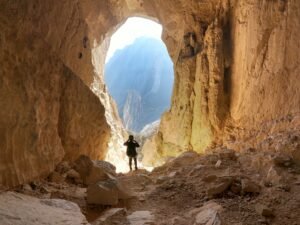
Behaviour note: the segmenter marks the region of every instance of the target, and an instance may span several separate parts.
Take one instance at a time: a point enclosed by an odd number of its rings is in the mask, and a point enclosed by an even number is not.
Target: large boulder
[[[111,205],[117,205],[120,198],[121,199],[127,199],[131,197],[130,195],[121,184],[117,179],[108,179],[104,181],[98,181],[100,182],[90,185],[87,189],[87,200],[88,204]]]
[[[211,184],[209,188],[207,190],[207,195],[211,197],[221,194],[225,192],[229,189],[231,184],[232,184],[233,179],[230,177],[219,177],[215,182]]]
[[[43,224],[52,225],[89,225],[85,218],[77,204],[65,200],[57,199],[40,199],[13,192],[6,192],[0,194],[0,225],[39,225]]]
[[[105,161],[95,160],[91,160],[88,156],[82,155],[75,161],[75,166],[74,168],[80,175],[84,183],[84,184],[88,185],[97,183],[98,181],[102,181],[107,179],[112,178],[115,176],[116,170],[115,166],[110,163]]]

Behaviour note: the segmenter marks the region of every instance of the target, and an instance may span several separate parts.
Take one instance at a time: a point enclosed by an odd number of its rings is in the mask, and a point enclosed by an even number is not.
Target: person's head
[[[134,140],[134,136],[133,135],[129,135],[129,139],[130,141]]]

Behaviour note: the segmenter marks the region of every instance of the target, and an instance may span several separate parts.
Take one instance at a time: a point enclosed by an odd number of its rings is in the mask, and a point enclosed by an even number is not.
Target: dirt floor
[[[127,174],[118,174],[117,178],[131,195],[129,200],[120,200],[118,205],[112,206],[86,205],[86,187],[82,184],[78,184],[71,179],[59,180],[59,177],[34,182],[16,189],[15,191],[41,198],[60,198],[69,200],[78,204],[90,223],[95,225],[102,224],[141,224],[170,225],[209,224],[200,222],[199,209],[212,201],[223,207],[218,212],[219,219],[210,224],[245,225],[259,225],[263,224],[286,225],[300,225],[300,168],[291,155],[281,150],[275,151],[268,150],[273,146],[285,143],[284,147],[299,146],[300,139],[290,134],[282,135],[274,141],[270,140],[263,140],[264,148],[260,149],[251,148],[238,152],[222,147],[211,149],[204,155],[200,155],[194,152],[187,152],[150,172],[143,170],[134,171]],[[151,221],[131,223],[126,220],[126,216],[138,211],[146,211],[152,214]],[[125,213],[121,216],[101,222],[97,221],[104,213],[114,208],[122,208]],[[263,206],[264,210],[260,210]]]

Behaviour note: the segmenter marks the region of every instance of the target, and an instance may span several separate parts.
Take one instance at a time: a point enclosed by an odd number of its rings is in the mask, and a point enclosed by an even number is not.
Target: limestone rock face
[[[79,207],[74,203],[65,200],[57,199],[39,199],[21,194],[11,192],[8,192],[0,194],[0,217],[1,225],[12,225],[10,224],[19,225],[38,225],[42,224],[57,225],[75,225],[88,224],[84,216],[81,212]]]
[[[51,2],[33,1],[0,2],[0,27],[2,31],[0,37],[1,60],[0,77],[1,109],[0,116],[0,183],[5,186],[14,186],[29,181],[38,177],[48,175],[62,159],[72,160],[82,153],[88,154],[93,158],[103,158],[108,140],[110,131],[104,116],[104,109],[99,100],[83,82],[79,77],[81,72],[73,70],[58,52],[65,48],[71,50],[64,45],[72,42],[66,38],[73,34],[67,33],[74,28],[67,22],[74,21],[70,18],[63,22],[63,18],[57,15],[58,11],[50,7],[54,6]],[[67,17],[71,15],[74,8],[65,6],[66,14],[62,13]],[[70,55],[66,50],[64,56]],[[76,35],[81,32],[75,30]],[[87,68],[84,72],[89,73]],[[70,64],[75,66],[75,62]]]
[[[88,155],[91,159],[104,159],[106,154],[107,147],[110,136],[110,129],[107,123],[104,115],[105,111],[103,106],[102,106],[98,97],[91,92],[89,88],[82,83],[75,75],[71,76],[67,76],[60,99],[60,106],[58,126],[58,133],[61,139],[62,145],[65,151],[64,159],[74,161],[82,154]]]
[[[161,20],[166,29],[164,34],[165,40],[176,67],[172,106],[170,110],[163,116],[158,136],[155,140],[158,154],[162,156],[178,155],[180,151],[190,149],[200,152],[213,143],[229,143],[262,135],[267,130],[271,133],[286,129],[293,129],[296,123],[291,123],[298,115],[298,108],[300,101],[298,73],[299,49],[300,3],[296,1],[246,1],[221,1],[213,6],[214,2],[202,1],[196,6],[190,0],[181,5],[187,12],[199,12],[195,15],[201,15],[202,10],[206,8],[206,19],[195,16],[191,18],[187,15],[179,21],[180,14],[173,13],[168,22]],[[259,141],[252,138],[248,147],[255,146]],[[177,35],[172,30],[173,26],[177,26]],[[172,26],[167,24],[173,20]],[[171,39],[176,43],[173,46]],[[209,6],[214,10],[208,10]],[[173,10],[171,6],[168,10]],[[180,53],[174,55],[176,51]],[[190,6],[194,6],[191,10]]]

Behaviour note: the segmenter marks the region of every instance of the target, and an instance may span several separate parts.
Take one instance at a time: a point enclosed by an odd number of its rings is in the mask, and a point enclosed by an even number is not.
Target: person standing
[[[139,169],[137,167],[137,153],[136,148],[141,146],[134,140],[134,136],[133,135],[129,135],[129,139],[124,143],[124,146],[127,146],[127,150],[126,153],[129,158],[129,166],[131,171],[132,169],[132,159],[134,159],[135,166],[135,170]]]

